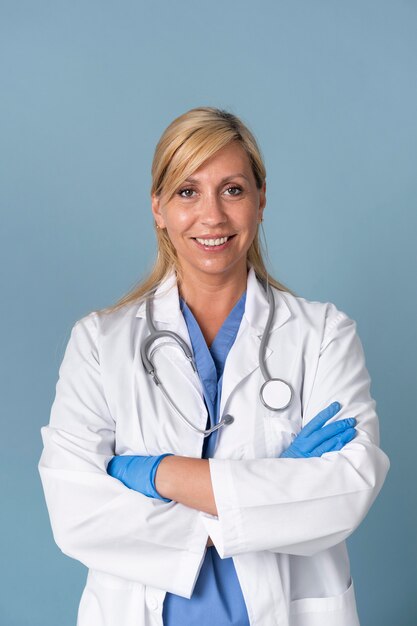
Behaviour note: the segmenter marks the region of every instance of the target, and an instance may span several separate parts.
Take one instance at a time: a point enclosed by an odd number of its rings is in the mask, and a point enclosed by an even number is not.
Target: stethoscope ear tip
[[[233,423],[234,421],[234,417],[230,415],[226,415],[222,420],[225,425],[229,425]]]

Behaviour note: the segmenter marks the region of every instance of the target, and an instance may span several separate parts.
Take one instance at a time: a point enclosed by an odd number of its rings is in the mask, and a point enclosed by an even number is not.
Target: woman
[[[109,310],[90,313],[74,325],[62,364],[49,426],[42,429],[44,449],[39,466],[55,539],[62,551],[90,568],[79,609],[78,626],[206,625],[355,626],[358,621],[345,541],[366,515],[383,483],[390,464],[379,445],[378,420],[362,349],[354,321],[330,303],[313,302],[296,296],[267,274],[257,237],[266,201],[266,172],[254,136],[236,115],[203,106],[189,111],[169,124],[157,146],[153,162],[151,199],[158,244],[158,257],[150,276]],[[156,337],[147,345],[153,324],[156,331],[176,332]]]

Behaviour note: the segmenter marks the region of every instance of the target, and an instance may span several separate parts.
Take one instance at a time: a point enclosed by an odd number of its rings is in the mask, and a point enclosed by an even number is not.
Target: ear
[[[259,198],[258,217],[258,221],[261,221],[263,216],[263,212],[266,205],[266,182],[265,180],[259,192]]]
[[[155,194],[151,194],[152,212],[156,223],[161,229],[165,228],[165,223],[161,210],[161,204],[160,197]]]

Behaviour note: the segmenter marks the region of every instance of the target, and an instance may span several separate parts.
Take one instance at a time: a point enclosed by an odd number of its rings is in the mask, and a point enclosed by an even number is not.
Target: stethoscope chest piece
[[[281,379],[273,378],[264,382],[260,390],[260,397],[263,404],[270,410],[282,410],[288,407],[291,402],[293,392],[289,384]]]

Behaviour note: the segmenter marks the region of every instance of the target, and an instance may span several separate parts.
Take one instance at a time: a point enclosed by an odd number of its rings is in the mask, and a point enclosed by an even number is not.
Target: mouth
[[[200,238],[194,237],[192,238],[200,249],[211,251],[217,251],[225,249],[229,246],[236,235],[231,235],[229,236],[209,238]]]

